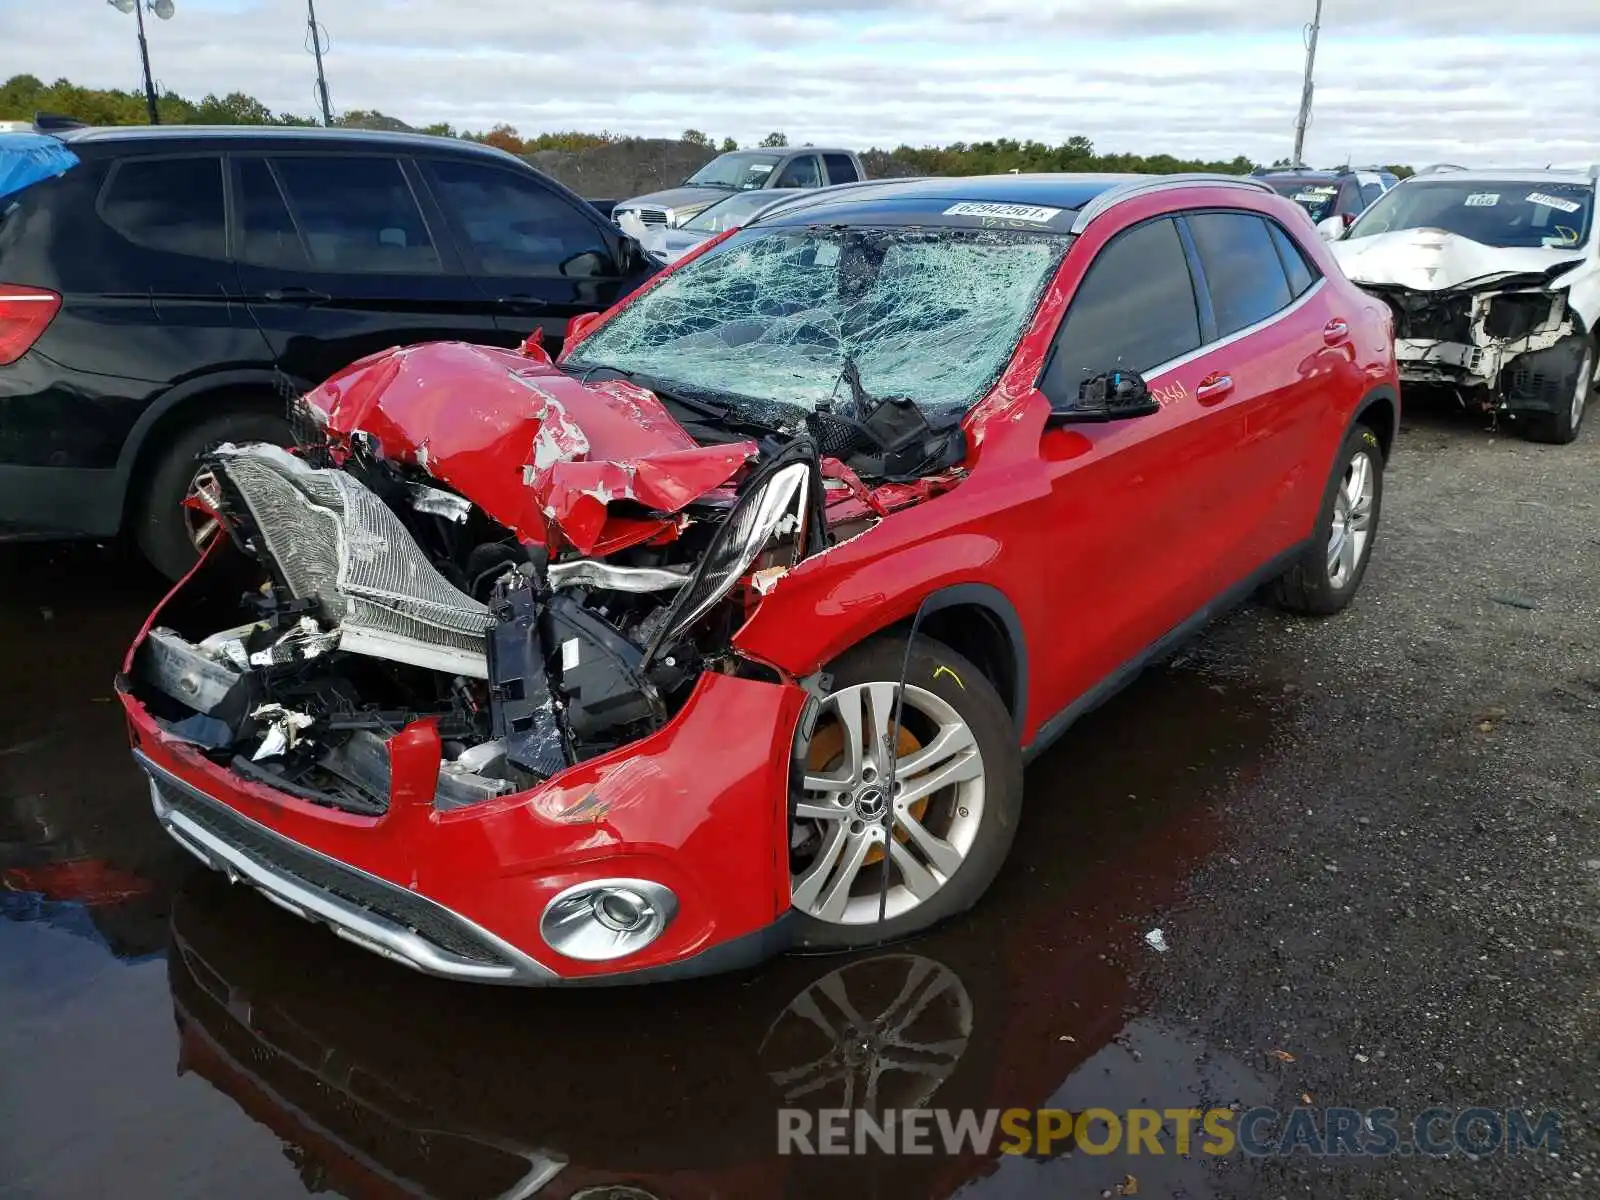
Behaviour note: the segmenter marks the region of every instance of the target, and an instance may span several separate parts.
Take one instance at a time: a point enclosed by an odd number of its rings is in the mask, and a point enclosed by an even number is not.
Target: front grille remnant
[[[476,937],[446,909],[417,894],[361,873],[306,849],[238,815],[227,807],[153,772],[152,778],[165,805],[261,864],[304,885],[357,906],[390,923],[411,930],[436,947],[461,959],[492,966],[513,965],[500,950]]]
[[[1472,343],[1471,324],[1473,297],[1465,293],[1426,293],[1395,291],[1383,291],[1382,296],[1395,315],[1395,334],[1397,338],[1464,343]]]
[[[223,446],[216,451],[217,465],[249,510],[265,553],[273,560],[295,599],[317,598],[327,618],[341,625],[341,649],[482,678],[486,674],[484,636],[493,623],[485,607],[447,582],[427,559],[398,517],[354,476],[340,470],[315,468],[274,445]]]

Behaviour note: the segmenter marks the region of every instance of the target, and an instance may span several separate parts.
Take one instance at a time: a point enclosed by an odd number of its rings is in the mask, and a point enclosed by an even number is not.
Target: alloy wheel
[[[1595,385],[1595,372],[1594,351],[1592,347],[1585,351],[1584,357],[1579,369],[1570,411],[1570,428],[1575,431],[1579,428],[1589,394]]]
[[[935,693],[909,684],[904,689],[899,735],[891,756],[897,684],[876,682],[842,688],[827,697],[809,738],[796,750],[805,765],[801,790],[794,803],[791,836],[792,905],[815,919],[838,924],[869,924],[886,920],[902,915],[930,899],[959,869],[972,847],[982,821],[986,773],[975,736],[957,711]]]
[[[1376,484],[1373,460],[1365,450],[1358,450],[1350,459],[1336,493],[1327,551],[1327,567],[1329,582],[1335,589],[1345,587],[1354,576],[1364,555],[1372,533],[1373,506]]]

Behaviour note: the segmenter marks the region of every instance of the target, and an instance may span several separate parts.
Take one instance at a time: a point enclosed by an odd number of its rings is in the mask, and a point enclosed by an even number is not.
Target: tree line
[[[869,167],[874,159],[893,160],[897,166],[925,175],[958,175],[1021,172],[1091,171],[1153,173],[1192,171],[1247,174],[1258,165],[1243,154],[1227,160],[1188,159],[1166,154],[1105,153],[1097,151],[1089,138],[1076,135],[1059,144],[1011,139],[865,151]],[[86,88],[61,78],[48,85],[33,75],[18,74],[0,84],[0,120],[32,120],[36,113],[47,112],[98,125],[143,125],[148,118],[142,91]],[[483,131],[458,130],[446,122],[416,128],[378,111],[357,109],[344,112],[335,123],[349,127],[408,130],[478,141],[522,156],[549,150],[576,152],[635,139],[610,132],[562,131],[523,136],[513,125],[502,123]],[[197,102],[166,89],[158,97],[157,109],[162,123],[305,126],[321,124],[314,117],[274,111],[255,98],[240,92],[206,95]],[[741,148],[733,137],[716,138],[691,127],[678,140],[713,153]],[[775,130],[755,144],[760,147],[789,146],[787,134]],[[1412,173],[1409,167],[1394,164],[1388,168],[1403,176]],[[1272,166],[1288,165],[1281,159]]]

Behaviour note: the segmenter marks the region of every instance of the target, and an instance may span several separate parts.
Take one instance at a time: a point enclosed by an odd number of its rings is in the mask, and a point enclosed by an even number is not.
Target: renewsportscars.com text
[[[1004,1154],[1045,1156],[1073,1152],[1092,1154],[1250,1156],[1386,1156],[1517,1153],[1534,1150],[1557,1154],[1561,1147],[1559,1112],[1486,1107],[1431,1108],[1406,1117],[1390,1107],[1361,1110],[1341,1107],[1278,1109],[1259,1107],[1246,1110],[1185,1108],[1113,1110],[1095,1107],[1077,1112],[1059,1109],[913,1109],[884,1111],[778,1109],[778,1153],[786,1155],[842,1155],[878,1153],[916,1155]]]

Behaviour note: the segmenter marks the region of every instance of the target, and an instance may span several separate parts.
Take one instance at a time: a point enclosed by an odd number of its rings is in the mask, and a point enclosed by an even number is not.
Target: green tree
[[[710,138],[702,131],[693,128],[684,130],[680,137],[681,141],[690,145],[709,148],[712,144]]]
[[[775,131],[770,133],[758,143],[761,147],[774,148],[780,148],[789,146],[787,137],[783,132]]]
[[[720,144],[720,151],[725,153],[739,150],[738,142],[732,137],[725,137]]]

